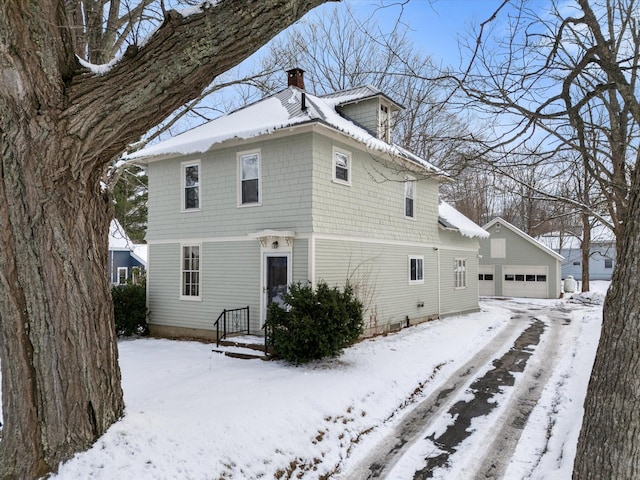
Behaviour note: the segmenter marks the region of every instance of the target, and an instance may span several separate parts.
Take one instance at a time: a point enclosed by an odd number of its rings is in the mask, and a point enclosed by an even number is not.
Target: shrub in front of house
[[[320,282],[315,290],[310,285],[293,284],[287,293],[283,294],[284,308],[275,303],[271,304],[268,311],[267,327],[270,341],[276,356],[296,364],[304,363],[314,360],[338,355],[346,347],[354,343],[363,332],[364,325],[362,304],[355,296],[352,288],[348,283],[342,291],[337,287],[330,288],[326,283]]]
[[[113,287],[111,291],[114,309],[116,332],[118,336],[147,335],[149,331],[146,319],[147,318],[146,297],[146,288],[144,284],[126,284]]]

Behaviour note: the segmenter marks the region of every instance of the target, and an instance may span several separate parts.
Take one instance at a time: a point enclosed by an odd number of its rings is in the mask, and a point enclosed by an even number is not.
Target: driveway
[[[464,441],[481,442],[480,452],[469,459],[465,459],[464,479],[497,479],[502,478],[520,438],[523,429],[553,371],[559,355],[558,346],[562,336],[570,334],[571,311],[561,304],[542,306],[515,301],[493,299],[512,311],[511,322],[468,362],[456,371],[447,382],[425,399],[403,419],[401,423],[358,465],[343,477],[353,480],[411,478],[418,480],[431,478],[438,469],[451,467],[452,457]],[[411,465],[416,465],[415,456],[420,454],[420,462],[423,466],[411,474],[402,468],[403,458],[412,457]]]

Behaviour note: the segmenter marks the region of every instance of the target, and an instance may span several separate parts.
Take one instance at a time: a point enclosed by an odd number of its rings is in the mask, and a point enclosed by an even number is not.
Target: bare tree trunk
[[[588,292],[590,288],[590,284],[589,280],[590,276],[590,262],[591,231],[590,216],[584,212],[581,216],[582,222],[582,228],[581,257],[582,275],[581,273],[582,287],[581,292]]]
[[[75,452],[88,448],[123,412],[123,405],[112,309],[107,275],[108,225],[112,214],[109,199],[99,191],[99,177],[95,174],[86,176],[70,169],[59,171],[51,169],[50,165],[60,165],[60,161],[49,156],[65,156],[55,147],[62,142],[53,126],[39,123],[11,133],[22,140],[3,144],[0,169],[0,234],[3,238],[0,253],[0,357],[2,365],[2,399],[5,416],[0,449],[0,478],[26,479],[44,475]],[[38,132],[37,139],[28,132]]]
[[[614,270],[612,282],[605,301],[603,316],[603,327],[585,403],[585,419],[579,439],[573,477],[580,480],[595,479],[606,479],[627,480],[637,479],[640,471],[640,444],[637,440],[640,427],[640,375],[640,290],[637,285],[640,274],[640,217],[635,213],[630,213],[624,220],[624,230],[617,240],[619,261]],[[631,193],[628,212],[640,211],[640,185],[637,181]]]

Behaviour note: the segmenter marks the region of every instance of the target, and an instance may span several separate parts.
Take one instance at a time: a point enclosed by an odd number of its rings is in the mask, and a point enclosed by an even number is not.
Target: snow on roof
[[[547,233],[536,239],[553,250],[559,251],[561,245],[563,249],[581,249],[582,235],[578,235],[567,232],[563,233],[556,231]],[[599,223],[591,227],[590,240],[591,245],[610,245],[615,244],[615,236],[611,229]]]
[[[572,249],[579,250],[581,242],[579,238],[575,236],[570,234],[566,234],[561,237],[558,232],[552,232],[538,237],[535,239],[547,247],[555,251],[560,251],[562,245],[562,249]]]
[[[109,237],[109,249],[113,250],[116,249],[129,250],[132,244],[124,229],[119,222],[115,219],[113,219],[110,224]]]
[[[362,97],[372,88],[332,98],[320,97],[304,92],[296,87],[291,86],[275,94],[181,134],[128,155],[128,160],[145,158],[149,162],[151,157],[166,157],[209,151],[213,146],[232,139],[248,139],[287,128],[316,122],[330,127],[365,145],[367,149],[406,159],[437,175],[448,176],[445,172],[423,159],[396,145],[390,144],[376,137],[366,130],[340,115],[336,110],[336,105]],[[305,109],[301,108],[304,94]]]
[[[134,244],[127,235],[124,229],[116,218],[111,221],[108,240],[109,240],[109,250],[129,251],[133,257],[146,266],[147,264],[147,245],[143,244]]]
[[[335,106],[356,102],[379,96],[382,96],[389,101],[395,106],[402,109],[403,107],[386,95],[379,89],[371,85],[363,85],[365,86],[360,86],[326,94],[321,96],[322,99],[329,101]]]
[[[489,237],[489,233],[453,207],[447,203],[441,200],[440,202],[438,211],[441,223],[447,228],[456,229],[464,236],[472,238],[476,237],[481,238],[485,238]]]

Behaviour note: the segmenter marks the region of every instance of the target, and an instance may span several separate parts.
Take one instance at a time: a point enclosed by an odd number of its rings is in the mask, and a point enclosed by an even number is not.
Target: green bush
[[[287,308],[283,309],[274,303],[269,306],[267,324],[270,340],[276,356],[297,364],[308,362],[312,360],[338,355],[344,348],[354,343],[363,332],[362,304],[354,295],[352,287],[347,283],[343,291],[336,287],[330,288],[323,282],[318,284],[315,292],[310,286],[298,284],[291,286],[289,290],[283,297]]]
[[[126,284],[113,287],[111,291],[114,308],[116,330],[117,336],[147,335],[149,331],[146,320],[147,316],[146,299],[146,288],[144,284]]]

